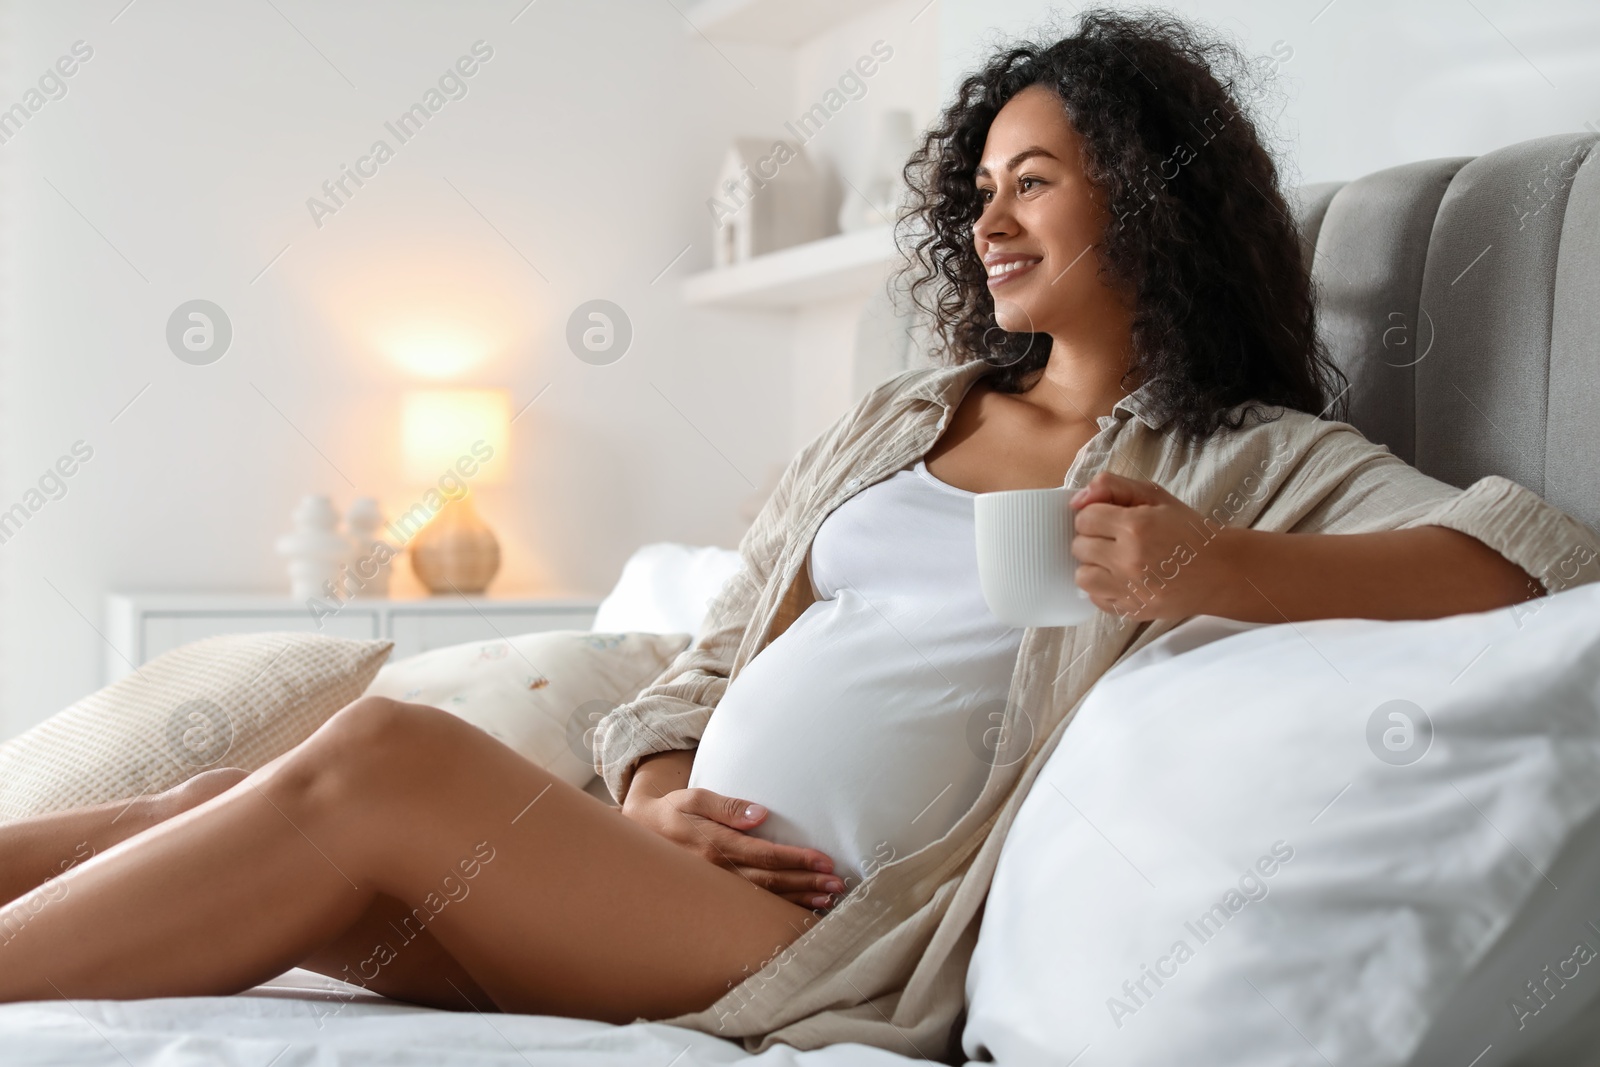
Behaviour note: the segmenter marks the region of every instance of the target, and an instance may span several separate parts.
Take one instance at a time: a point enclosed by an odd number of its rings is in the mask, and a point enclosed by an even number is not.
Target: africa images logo
[[[231,320],[220,306],[210,300],[194,299],[179,305],[170,315],[166,327],[166,338],[169,348],[177,358],[186,363],[198,366],[210,365],[221,359],[230,346],[232,338]]]

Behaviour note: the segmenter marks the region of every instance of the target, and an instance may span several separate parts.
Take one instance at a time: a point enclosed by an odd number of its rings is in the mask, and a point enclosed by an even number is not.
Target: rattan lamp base
[[[435,594],[482,593],[499,569],[500,553],[497,539],[477,513],[469,495],[458,500],[450,501],[415,537],[409,548],[413,571],[425,587]]]

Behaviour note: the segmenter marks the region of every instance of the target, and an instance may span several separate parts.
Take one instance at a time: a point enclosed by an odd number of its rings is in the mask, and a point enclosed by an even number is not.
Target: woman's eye
[[[1028,191],[1035,185],[1043,183],[1037,177],[1029,176],[1019,179],[1019,185],[1024,192]]]
[[[993,190],[988,188],[978,188],[978,198],[981,204],[987,204],[992,200],[993,194]]]

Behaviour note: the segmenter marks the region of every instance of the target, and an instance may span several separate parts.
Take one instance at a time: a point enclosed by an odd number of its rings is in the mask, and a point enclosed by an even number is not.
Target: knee
[[[334,714],[313,738],[327,761],[337,768],[359,771],[377,768],[398,771],[413,763],[429,759],[431,754],[449,746],[448,736],[465,723],[439,708],[375,696],[364,696]]]
[[[279,785],[293,802],[324,804],[341,808],[415,781],[415,774],[425,766],[429,752],[440,744],[441,720],[454,718],[440,709],[367,695],[342,708],[298,748],[281,769]]]
[[[410,735],[419,711],[432,712],[438,710],[423,707],[380,696],[363,696],[335,713],[313,737],[322,745],[347,750],[352,755],[361,752],[376,752],[383,748],[404,743]]]

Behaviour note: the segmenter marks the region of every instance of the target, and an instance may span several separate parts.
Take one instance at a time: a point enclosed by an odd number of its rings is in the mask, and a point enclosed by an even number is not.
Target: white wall
[[[909,109],[919,130],[934,118],[939,102],[939,47],[937,10],[924,0],[898,0],[866,11],[851,21],[797,49],[794,107],[796,114],[818,102],[823,92],[837,83],[840,74],[881,41],[893,53],[866,82],[866,94],[841,109],[805,148],[838,181],[837,196],[859,199],[871,176],[882,118],[891,109]],[[794,315],[794,421],[797,447],[825,428],[856,399],[850,361],[833,355],[853,349],[865,300],[848,299],[807,307]]]
[[[1248,55],[1268,55],[1279,40],[1293,49],[1293,58],[1281,67],[1282,110],[1276,125],[1290,170],[1302,182],[1349,179],[1404,162],[1446,156],[1475,155],[1521,140],[1600,125],[1600,7],[1591,0],[1471,0],[1411,0],[1386,5],[1357,0],[1174,0],[1165,6],[1186,18],[1208,24],[1237,37]],[[1025,33],[1053,21],[1066,28],[1078,6],[1035,0],[941,0],[941,86],[948,92],[1003,34]]]
[[[95,54],[0,150],[0,302],[5,344],[0,363],[0,509],[14,502],[78,439],[95,455],[0,550],[0,738],[24,729],[100,684],[102,601],[108,589],[285,589],[271,545],[301,494],[377,495],[394,511],[416,499],[395,458],[399,392],[426,381],[397,360],[418,339],[471,358],[455,383],[509,387],[517,406],[550,387],[513,427],[513,484],[481,491],[480,507],[503,541],[502,590],[603,594],[634,547],[655,538],[732,545],[742,530],[737,508],[791,448],[788,355],[763,324],[683,308],[675,282],[710,263],[705,198],[730,135],[779,128],[795,100],[790,69],[760,48],[706,44],[668,4],[540,0],[516,18],[521,2],[208,3],[200,0],[59,4],[38,0],[6,6],[0,107],[9,106],[78,39]],[[614,366],[590,367],[569,353],[563,337],[570,309],[596,296],[622,304],[636,329],[632,349]],[[179,303],[202,296],[224,307],[236,332],[228,354],[210,367],[182,364],[165,346],[165,321]],[[413,141],[400,147],[382,128],[480,38],[495,54]],[[319,230],[304,202],[382,136],[396,155]]]

